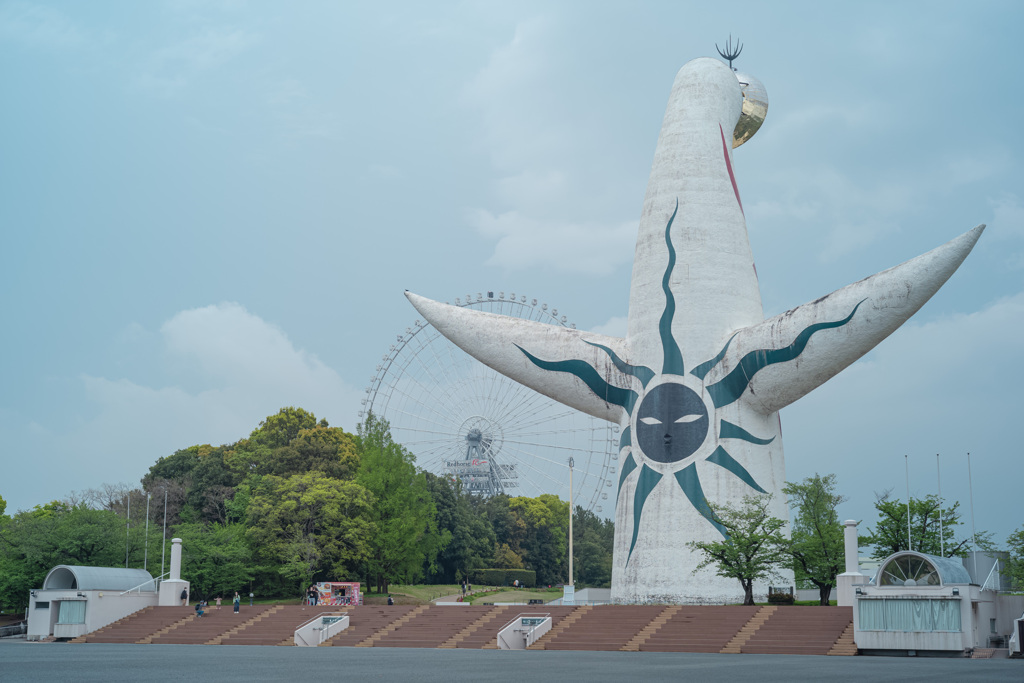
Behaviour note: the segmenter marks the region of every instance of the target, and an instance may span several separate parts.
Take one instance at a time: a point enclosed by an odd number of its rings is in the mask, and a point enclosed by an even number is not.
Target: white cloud
[[[482,143],[497,168],[504,169],[519,169],[548,155],[550,148],[559,146],[560,132],[547,108],[542,105],[545,76],[551,65],[548,44],[553,32],[551,22],[545,18],[536,18],[518,23],[511,42],[494,50],[489,61],[466,86],[463,93],[465,103],[480,111]]]
[[[993,239],[1024,238],[1024,208],[1020,204],[1016,196],[1010,195],[1005,195],[995,200],[990,200],[993,213],[993,218],[987,232]]]
[[[513,270],[534,267],[550,267],[560,271],[604,275],[632,260],[637,222],[627,222],[616,224],[576,223],[531,218],[514,211],[496,215],[482,209],[470,212],[469,221],[482,235],[497,240],[495,251],[486,264]]]
[[[978,312],[945,316],[925,324],[908,323],[880,344],[872,353],[784,411],[788,480],[796,480],[817,472],[838,474],[841,492],[852,499],[841,515],[874,523],[874,492],[893,487],[904,496],[904,454],[910,455],[911,495],[920,496],[936,492],[936,453],[942,453],[943,471],[959,473],[957,477],[943,477],[943,494],[950,500],[960,500],[964,511],[969,495],[965,479],[965,453],[970,452],[975,456],[975,494],[986,492],[976,499],[979,527],[994,530],[1001,541],[1012,521],[1011,507],[1020,494],[1014,487],[1019,479],[985,466],[984,462],[995,462],[1017,447],[1014,427],[1019,421],[1019,403],[1012,398],[1024,379],[1024,369],[1016,360],[1024,330],[1024,292],[998,300]]]
[[[624,316],[617,316],[611,318],[604,323],[589,330],[595,333],[613,337],[625,338],[628,330],[628,317]]]
[[[45,477],[36,476],[33,462],[14,463],[13,481],[24,481],[28,489],[17,497],[39,502],[58,498],[73,490],[96,486],[105,482],[136,482],[158,458],[190,445],[230,443],[249,434],[263,418],[288,405],[301,406],[336,425],[351,429],[347,421],[357,414],[363,393],[346,384],[337,373],[309,352],[296,348],[281,329],[267,322],[234,302],[182,311],[163,324],[158,335],[144,334],[136,323],[128,326],[119,341],[163,345],[171,374],[190,375],[199,389],[187,389],[180,385],[147,386],[127,378],[115,379],[85,375],[79,377],[91,414],[55,419],[52,424],[20,423],[17,415],[0,416],[8,428],[22,433],[43,462],[61,463],[59,467],[47,467]]]
[[[824,263],[831,263],[852,254],[858,253],[887,236],[899,231],[898,223],[893,220],[878,220],[878,216],[892,217],[906,210],[917,195],[917,189],[908,183],[873,179],[867,185],[864,180],[827,165],[820,165],[815,167],[781,168],[767,178],[760,189],[758,198],[748,205],[747,214],[754,230],[769,230],[776,235],[812,235],[818,260]]]
[[[65,49],[79,47],[86,43],[86,34],[67,15],[53,8],[25,2],[14,1],[0,6],[0,42],[19,43],[26,46],[47,49]]]
[[[192,80],[201,73],[219,68],[261,41],[261,36],[249,30],[236,27],[212,27],[208,26],[175,43],[158,49],[152,54],[143,73],[138,78],[138,84],[162,97],[170,97],[189,85]]]

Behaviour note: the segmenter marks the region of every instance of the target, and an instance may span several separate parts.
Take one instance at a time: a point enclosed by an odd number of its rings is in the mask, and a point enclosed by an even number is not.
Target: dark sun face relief
[[[682,384],[666,383],[655,387],[642,399],[637,413],[636,436],[639,447],[648,458],[657,462],[666,463],[678,462],[692,455],[703,443],[708,432],[709,418],[706,406],[697,393]]]
[[[671,238],[671,229],[679,208],[677,204],[665,227],[665,245],[668,261],[662,283],[666,304],[659,324],[664,360],[661,372],[643,365],[634,365],[619,357],[614,350],[597,342],[583,341],[603,351],[621,374],[636,381],[628,388],[607,381],[598,367],[580,359],[546,360],[537,357],[522,347],[517,347],[536,366],[547,371],[571,373],[608,403],[621,407],[626,417],[636,412],[636,420],[622,431],[619,450],[624,454],[619,481],[619,493],[634,471],[632,502],[633,532],[626,561],[627,565],[637,542],[645,502],[664,477],[675,481],[698,512],[727,539],[728,531],[715,516],[706,499],[695,462],[683,462],[697,453],[714,429],[704,462],[721,467],[758,492],[766,493],[742,463],[731,456],[725,446],[731,439],[767,447],[776,437],[762,438],[718,416],[712,429],[707,404],[717,411],[738,401],[757,372],[770,365],[792,361],[800,356],[811,337],[821,331],[844,326],[852,319],[863,301],[857,304],[845,319],[810,324],[785,347],[750,350],[734,362],[732,369],[712,383],[704,383],[708,404],[693,390],[669,377],[682,377],[686,372],[681,349],[671,331],[677,304],[670,283],[677,256]],[[716,356],[689,369],[688,373],[702,383],[710,372],[721,364],[732,341],[731,337]],[[647,461],[665,464],[681,463],[668,473],[650,467]],[[668,380],[652,386],[658,376]]]

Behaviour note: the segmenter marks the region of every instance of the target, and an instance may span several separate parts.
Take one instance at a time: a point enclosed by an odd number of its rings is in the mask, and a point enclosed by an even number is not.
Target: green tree
[[[941,507],[938,497],[932,494],[921,499],[911,497],[910,502],[910,538],[913,548],[908,548],[907,502],[891,498],[891,491],[876,494],[875,506],[879,516],[875,526],[859,539],[860,545],[873,545],[872,558],[883,559],[896,552],[910,549],[935,556],[965,557],[970,549],[970,537],[956,539],[957,529],[960,524],[959,501],[948,507]],[[988,545],[989,533],[978,533],[979,545]],[[941,519],[942,539],[940,539],[940,511]]]
[[[356,481],[373,494],[374,502],[367,515],[373,529],[369,542],[371,548],[366,565],[367,576],[372,579],[379,592],[386,592],[389,584],[397,580],[413,582],[419,578],[424,567],[432,568],[439,551],[443,549],[446,539],[437,530],[436,509],[423,472],[417,471],[412,453],[392,440],[389,424],[370,413],[358,428],[359,468]]]
[[[577,506],[574,512],[573,528],[574,578],[577,586],[609,587],[611,582],[612,559],[614,540],[614,524],[609,520],[600,518],[592,512]]]
[[[479,512],[485,517],[494,534],[496,548],[503,545],[509,548],[516,556],[521,558],[523,553],[522,544],[527,532],[526,522],[518,515],[513,512],[510,506],[511,498],[505,494],[500,494],[485,498],[475,498],[475,504]]]
[[[318,424],[315,415],[301,408],[285,407],[276,414],[268,417],[260,423],[257,429],[252,432],[249,438],[256,446],[264,446],[271,449],[287,446],[298,436],[301,431],[314,428]],[[319,424],[324,427],[328,426],[326,420],[322,420]]]
[[[122,566],[125,560],[126,534],[125,520],[112,511],[92,509],[86,505],[55,501],[0,520],[0,600],[0,604],[10,608],[24,608],[28,602],[29,590],[39,588],[49,570],[60,564],[91,566]]]
[[[521,569],[525,568],[522,558],[505,543],[500,543],[495,546],[494,552],[492,557],[491,566],[495,568],[504,569]]]
[[[264,477],[249,493],[250,499],[246,514],[248,528],[246,535],[256,558],[282,575],[295,580],[295,586],[308,585],[313,579],[336,580],[345,578],[361,563],[367,559],[374,530],[368,521],[372,500],[371,494],[357,483],[329,478],[316,471],[284,478],[272,476]]]
[[[528,567],[536,572],[538,584],[552,584],[566,581],[568,574],[568,559],[567,552],[569,509],[568,502],[561,500],[553,494],[543,494],[535,498],[521,497],[510,498],[509,509],[524,522],[525,533],[520,544],[522,557]]]
[[[1013,585],[1016,590],[1024,590],[1024,526],[1009,535],[1007,543],[1008,549],[1010,553],[1010,558],[1006,567],[1006,571],[1011,579]]]
[[[784,521],[770,515],[771,494],[745,496],[739,506],[707,502],[717,521],[727,529],[728,535],[723,541],[694,541],[687,544],[692,550],[699,552],[704,556],[696,570],[714,565],[718,576],[739,579],[744,591],[744,605],[754,605],[753,592],[753,583],[757,580],[779,577],[779,568],[789,563],[788,541],[783,534]]]
[[[236,590],[244,591],[255,576],[254,561],[245,536],[246,530],[242,524],[220,524],[188,523],[175,527],[175,535],[182,538],[182,573],[190,579],[195,595],[204,597],[229,596]]]
[[[426,473],[426,481],[436,509],[437,527],[443,546],[437,556],[434,568],[425,567],[425,574],[428,579],[440,583],[454,583],[469,575],[475,570],[488,566],[494,545],[494,533],[484,516],[473,509],[471,501],[472,496],[464,491],[460,482]]]
[[[847,499],[835,492],[836,478],[833,473],[823,477],[817,474],[798,483],[787,483],[783,490],[789,498],[789,504],[793,511],[793,522],[789,549],[794,561],[795,578],[798,582],[809,582],[818,588],[820,605],[828,606],[832,589],[836,584],[836,576],[844,570],[845,562],[843,531],[836,508]]]

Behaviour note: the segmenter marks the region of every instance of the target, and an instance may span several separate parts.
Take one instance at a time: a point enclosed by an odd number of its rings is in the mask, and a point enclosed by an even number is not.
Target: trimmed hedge
[[[481,585],[501,586],[508,585],[512,585],[517,578],[520,586],[533,587],[536,585],[536,572],[532,570],[514,569],[491,569],[480,569],[475,571],[472,576],[472,582]]]
[[[535,587],[536,583],[536,573],[534,570],[512,569],[506,570],[505,581],[507,585],[512,585],[517,578],[520,586]]]
[[[794,595],[787,593],[776,593],[768,595],[768,605],[794,605]]]

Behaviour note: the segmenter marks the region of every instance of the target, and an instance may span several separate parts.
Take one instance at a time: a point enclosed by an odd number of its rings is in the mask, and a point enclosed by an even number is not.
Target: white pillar
[[[846,520],[844,523],[844,536],[845,570],[846,573],[859,573],[859,547],[857,529],[857,522],[854,520]]]
[[[169,577],[170,581],[177,581],[181,579],[181,573],[182,539],[173,537],[172,542]]]
[[[844,538],[845,572],[837,576],[836,597],[838,606],[853,606],[855,599],[856,586],[866,584],[870,578],[859,572],[859,548],[857,530],[857,521],[847,519],[844,523]]]
[[[168,578],[160,583],[158,603],[161,606],[176,606],[181,604],[181,593],[183,589],[187,595],[190,591],[190,583],[181,579],[182,539],[173,537],[170,559],[170,568],[168,574]]]

